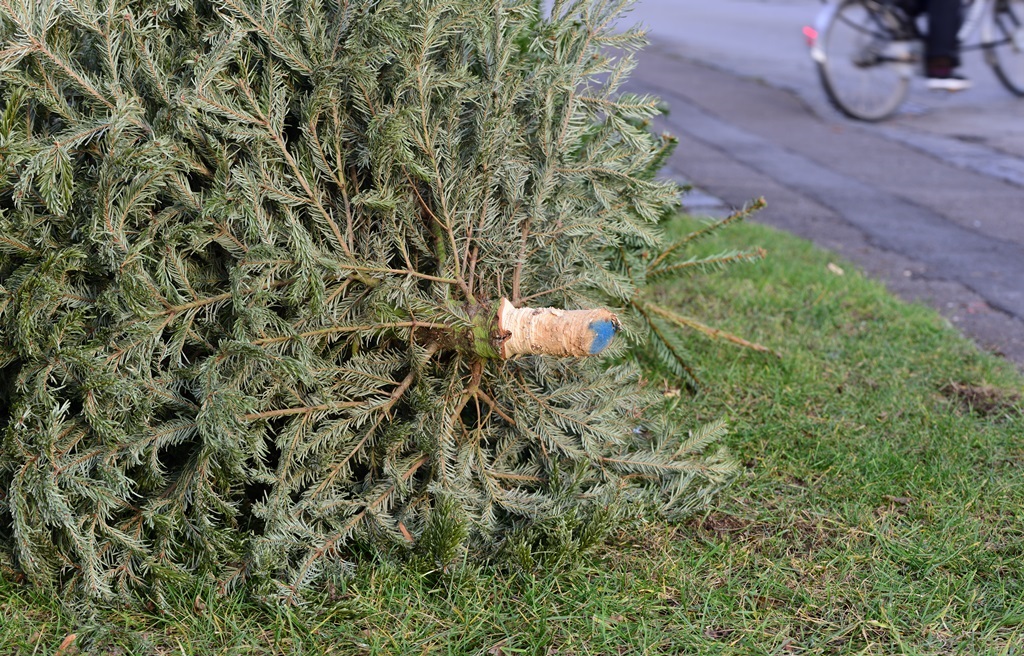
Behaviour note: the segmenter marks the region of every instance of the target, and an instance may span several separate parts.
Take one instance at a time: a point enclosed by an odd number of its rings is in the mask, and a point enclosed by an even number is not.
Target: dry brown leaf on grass
[[[78,648],[74,643],[77,638],[76,633],[70,633],[62,641],[55,652],[55,656],[72,656],[78,653]]]

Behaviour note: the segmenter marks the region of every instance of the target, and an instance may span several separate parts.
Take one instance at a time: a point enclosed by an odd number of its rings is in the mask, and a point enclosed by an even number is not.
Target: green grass
[[[266,606],[240,596],[218,598],[203,586],[177,592],[169,612],[113,611],[74,621],[52,598],[17,584],[9,572],[0,578],[0,654],[52,654],[72,631],[79,637],[61,652],[228,654],[884,654],[1024,654],[1024,413],[1022,380],[1007,363],[979,353],[930,310],[902,304],[843,264],[846,276],[827,270],[833,257],[787,235],[750,224],[732,229],[707,249],[764,245],[769,259],[660,290],[662,300],[700,319],[773,348],[781,359],[695,338],[690,343],[707,390],[695,398],[682,397],[693,424],[723,416],[733,425],[729,443],[746,472],[714,508],[673,526],[641,516],[632,518],[588,561],[505,575],[471,567],[438,583],[436,576],[416,576],[386,563],[365,563],[345,586],[307,608]]]

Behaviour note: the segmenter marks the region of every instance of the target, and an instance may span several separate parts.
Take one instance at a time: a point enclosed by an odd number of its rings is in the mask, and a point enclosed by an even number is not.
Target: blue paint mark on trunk
[[[596,355],[605,349],[610,343],[616,332],[616,325],[611,321],[595,321],[589,324],[589,328],[593,335],[593,339],[589,351],[590,355]]]

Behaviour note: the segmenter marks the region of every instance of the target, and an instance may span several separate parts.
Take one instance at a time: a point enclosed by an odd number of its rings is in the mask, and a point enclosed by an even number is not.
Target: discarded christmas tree
[[[658,398],[641,384],[636,368],[582,355],[602,351],[616,329],[637,343],[646,326],[633,309],[638,290],[623,254],[659,251],[657,221],[676,203],[677,186],[651,177],[669,144],[644,126],[659,109],[655,99],[617,94],[640,37],[612,30],[623,2],[558,2],[546,18],[534,2],[509,0],[354,0],[343,2],[196,0],[192,3],[0,0],[0,540],[17,567],[38,584],[70,583],[86,597],[105,598],[198,571],[212,571],[228,584],[252,578],[292,595],[344,561],[351,544],[407,545],[444,559],[460,549],[492,546],[511,530],[580,510],[593,513],[637,494],[657,494],[666,505],[686,506],[722,483],[730,464],[704,448],[723,432],[717,424],[683,439],[678,429],[645,412]]]

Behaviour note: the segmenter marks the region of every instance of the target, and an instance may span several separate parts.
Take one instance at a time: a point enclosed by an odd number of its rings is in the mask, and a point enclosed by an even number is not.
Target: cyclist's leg
[[[909,17],[916,17],[925,12],[927,8],[927,0],[897,0],[896,5],[905,11]]]
[[[953,71],[960,65],[958,34],[962,20],[962,7],[961,0],[928,0],[928,32],[926,40],[926,54],[927,84],[930,89],[956,91],[969,88],[970,82]]]
[[[926,42],[926,57],[930,63],[934,61],[938,64],[952,69],[960,66],[959,47],[957,36],[962,20],[962,5],[961,0],[928,0],[927,5],[928,15],[928,30]]]

